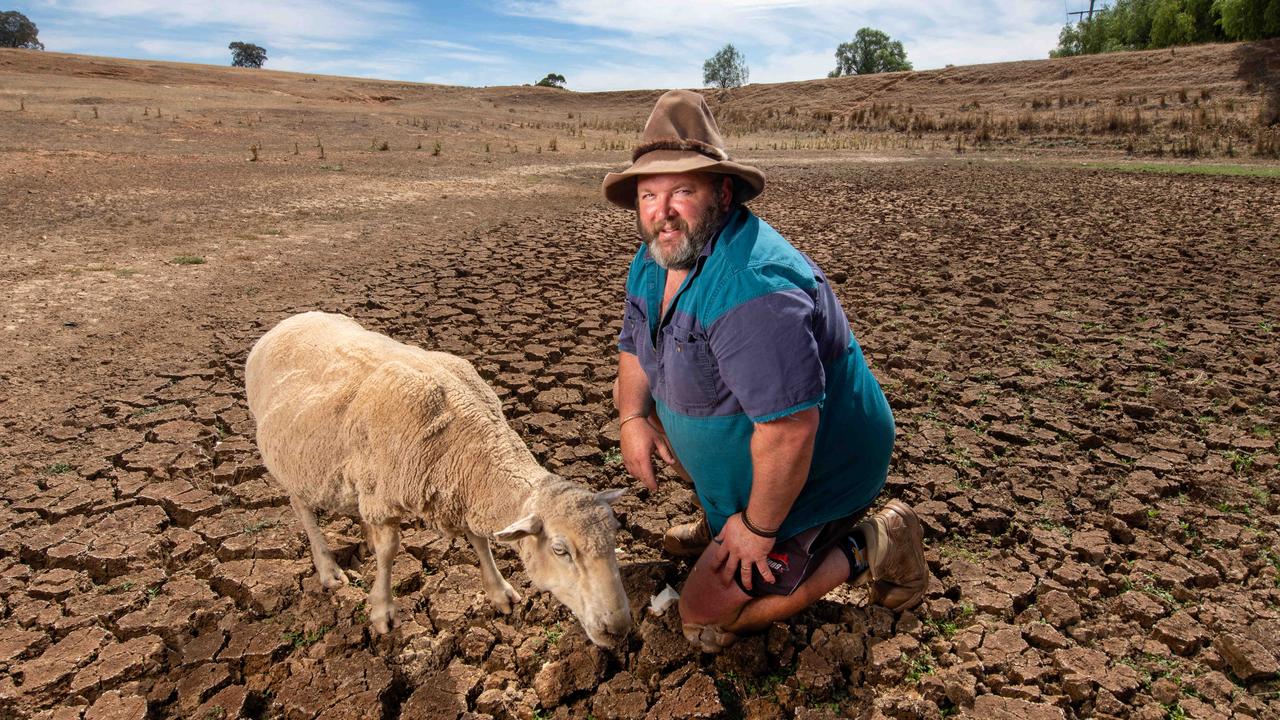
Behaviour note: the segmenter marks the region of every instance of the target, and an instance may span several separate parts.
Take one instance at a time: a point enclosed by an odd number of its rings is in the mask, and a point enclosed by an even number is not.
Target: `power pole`
[[[1087,15],[1087,21],[1091,21],[1095,11],[1095,6],[1096,0],[1090,0],[1088,11],[1083,11],[1069,12],[1067,16],[1083,16]]]

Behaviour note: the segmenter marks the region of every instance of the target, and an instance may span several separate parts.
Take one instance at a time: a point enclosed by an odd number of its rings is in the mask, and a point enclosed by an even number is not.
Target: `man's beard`
[[[690,270],[707,243],[719,229],[724,214],[717,203],[711,203],[692,229],[684,219],[678,217],[662,221],[654,230],[647,229],[638,213],[636,219],[637,229],[651,256],[658,265],[668,270]],[[657,240],[660,231],[668,226],[682,232],[683,240],[668,254],[661,249]]]

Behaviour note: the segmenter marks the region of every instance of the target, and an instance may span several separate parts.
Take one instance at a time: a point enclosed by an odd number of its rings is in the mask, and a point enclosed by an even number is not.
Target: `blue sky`
[[[1083,0],[909,0],[902,2],[810,0],[643,0],[639,2],[592,2],[588,0],[494,0],[483,2],[439,2],[429,0],[29,0],[15,7],[34,21],[48,50],[123,57],[229,64],[228,43],[237,39],[266,47],[270,69],[476,86],[532,83],[552,71],[566,76],[569,88],[582,91],[700,86],[702,62],[726,43],[732,43],[747,56],[751,82],[780,82],[824,77],[834,65],[834,48],[864,26],[878,27],[903,42],[915,69],[1046,57],[1070,11]]]

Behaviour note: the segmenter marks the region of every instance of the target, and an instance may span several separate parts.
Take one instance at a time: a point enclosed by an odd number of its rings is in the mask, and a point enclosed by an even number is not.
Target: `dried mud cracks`
[[[1090,196],[1079,197],[1071,170],[918,165],[780,170],[756,210],[825,266],[899,419],[899,440],[887,493],[915,504],[925,521],[933,584],[925,607],[898,617],[868,606],[859,591],[842,590],[801,616],[716,658],[696,655],[673,620],[638,614],[650,595],[685,572],[653,549],[665,527],[690,518],[690,493],[679,488],[619,503],[625,581],[640,621],[628,646],[616,655],[595,650],[562,606],[531,590],[509,551],[499,561],[527,600],[510,618],[494,617],[483,600],[470,550],[411,526],[394,574],[403,626],[386,639],[368,637],[363,588],[321,592],[288,507],[257,459],[241,389],[243,355],[260,332],[295,307],[268,309],[185,368],[128,368],[43,424],[4,418],[10,436],[26,433],[0,514],[0,717],[115,719],[157,718],[630,717],[941,717],[958,711],[980,717],[1277,717],[1280,622],[1276,449],[1280,258],[1275,184],[1243,180],[1090,175]],[[408,248],[374,277],[340,278],[330,306],[402,339],[470,357],[502,395],[510,417],[546,466],[601,488],[628,483],[617,457],[608,401],[623,274],[632,247],[628,216],[591,208],[574,216],[510,225],[489,236]],[[367,579],[373,571],[350,521],[334,519],[325,528],[343,564]]]

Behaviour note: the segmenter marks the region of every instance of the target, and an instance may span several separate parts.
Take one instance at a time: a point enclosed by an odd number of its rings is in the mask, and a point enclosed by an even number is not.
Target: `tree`
[[[538,86],[558,88],[563,88],[566,82],[566,78],[562,75],[555,73],[548,73],[544,78],[535,83]]]
[[[894,41],[884,32],[865,26],[857,31],[853,40],[839,45],[836,50],[837,67],[829,73],[828,77],[839,77],[843,75],[855,75],[912,70],[912,65],[908,60],[901,41]]]
[[[717,87],[721,89],[735,88],[746,84],[749,76],[749,69],[746,63],[745,56],[741,53],[731,44],[726,44],[721,50],[704,62],[703,71],[703,85]]]
[[[1213,7],[1220,15],[1221,28],[1229,39],[1238,40],[1254,40],[1280,36],[1280,0],[1214,0]]]
[[[1158,49],[1182,44],[1261,39],[1280,36],[1280,0],[1116,0],[1112,4],[1094,13],[1092,18],[1064,27],[1060,35],[1058,47],[1050,53],[1050,57],[1059,57],[1126,50]]]
[[[19,11],[5,11],[0,13],[0,47],[33,49],[44,50],[44,45],[38,39],[38,27]]]
[[[230,43],[228,47],[232,52],[233,56],[231,66],[236,67],[261,68],[267,59],[267,54],[265,49],[254,44],[237,41]]]

